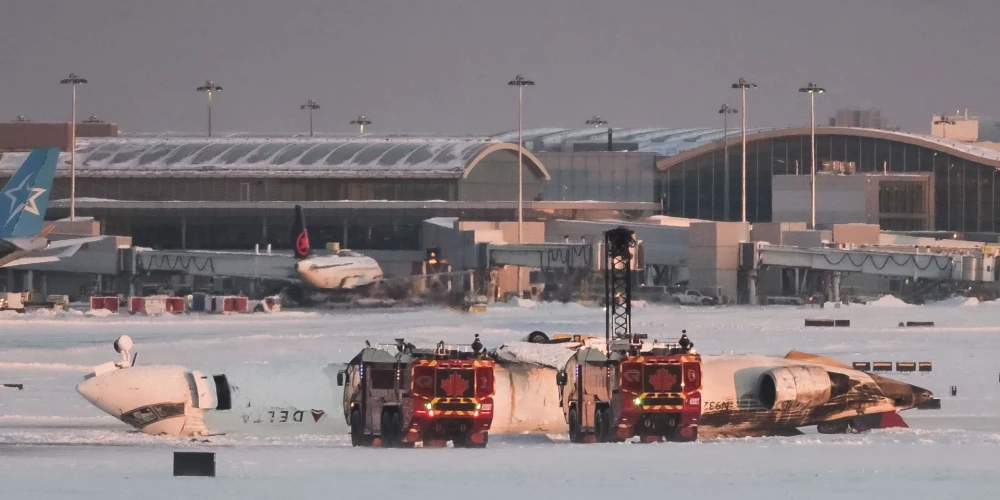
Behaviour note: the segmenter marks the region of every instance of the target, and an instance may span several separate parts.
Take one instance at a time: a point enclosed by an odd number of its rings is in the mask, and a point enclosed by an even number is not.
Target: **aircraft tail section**
[[[32,151],[22,165],[15,173],[0,192],[0,237],[26,237],[39,235],[42,231],[59,155],[59,148],[40,148]]]
[[[292,228],[290,237],[292,246],[293,247],[296,259],[306,259],[311,253],[311,248],[308,233],[305,222],[303,210],[301,205],[295,205],[295,219]]]

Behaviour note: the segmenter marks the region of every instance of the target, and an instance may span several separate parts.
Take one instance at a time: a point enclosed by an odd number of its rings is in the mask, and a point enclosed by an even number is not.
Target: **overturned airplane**
[[[187,436],[226,434],[265,435],[295,434],[347,434],[349,425],[337,416],[343,414],[341,391],[334,378],[343,365],[334,363],[324,367],[248,365],[233,373],[208,375],[179,366],[134,366],[134,358],[130,358],[131,340],[124,337],[115,343],[122,361],[101,364],[76,387],[79,393],[96,407],[147,434]],[[860,432],[869,429],[906,426],[897,412],[926,405],[934,401],[930,390],[856,370],[831,359],[793,351],[783,358],[753,355],[703,356],[699,438],[789,435],[798,433],[800,428],[814,426],[822,433]],[[492,434],[517,433],[567,433],[557,378],[581,343],[539,344],[517,342],[498,348],[493,355],[496,361]]]

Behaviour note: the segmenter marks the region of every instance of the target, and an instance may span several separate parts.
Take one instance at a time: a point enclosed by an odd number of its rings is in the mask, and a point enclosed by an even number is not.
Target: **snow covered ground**
[[[969,302],[910,307],[883,300],[871,305],[824,309],[785,307],[747,308],[644,307],[634,311],[634,330],[662,340],[674,340],[685,328],[703,355],[737,352],[783,355],[791,349],[813,352],[844,361],[933,361],[932,374],[895,375],[900,379],[927,388],[943,399],[943,410],[904,412],[911,429],[838,436],[809,433],[800,437],[706,441],[688,444],[572,445],[565,436],[492,436],[487,450],[432,449],[402,450],[352,449],[346,436],[213,437],[206,442],[143,435],[94,408],[75,393],[75,385],[92,366],[116,358],[110,343],[122,333],[134,337],[139,364],[177,364],[214,373],[237,370],[250,364],[322,366],[330,362],[346,362],[368,340],[378,344],[401,336],[414,343],[468,343],[477,332],[489,348],[524,337],[530,331],[603,334],[603,311],[578,305],[540,304],[535,307],[494,307],[483,313],[464,314],[438,309],[372,311],[328,314],[296,312],[238,317],[195,316],[151,318],[86,316],[78,313],[0,316],[0,383],[24,383],[24,391],[0,388],[0,498],[93,498],[110,494],[153,499],[195,494],[199,498],[285,498],[308,495],[356,498],[457,496],[459,490],[483,498],[607,498],[629,492],[648,494],[660,491],[712,498],[736,494],[743,498],[835,498],[884,495],[899,498],[995,498],[1000,485],[1000,341],[1000,304]],[[171,478],[172,451],[204,449],[217,452],[217,479]],[[803,318],[851,319],[851,328],[803,328]],[[935,328],[898,328],[901,321],[936,321]],[[959,395],[948,394],[954,384]]]

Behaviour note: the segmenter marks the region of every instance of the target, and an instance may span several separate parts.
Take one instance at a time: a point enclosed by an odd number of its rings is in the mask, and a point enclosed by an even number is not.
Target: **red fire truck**
[[[701,359],[685,334],[678,343],[646,342],[647,336],[631,332],[631,249],[635,244],[634,233],[625,227],[605,232],[606,336],[604,343],[587,341],[567,363],[567,367],[557,375],[564,415],[569,426],[571,440],[575,442],[616,442],[639,436],[642,442],[667,441],[691,441],[697,439],[697,428],[701,413]]]
[[[493,416],[494,362],[483,349],[477,335],[472,346],[453,347],[439,343],[434,349],[420,349],[399,339],[394,345],[364,348],[338,376],[338,385],[344,386],[344,410],[354,446],[411,447],[420,441],[425,446],[445,446],[449,440],[457,447],[482,448],[486,446]]]

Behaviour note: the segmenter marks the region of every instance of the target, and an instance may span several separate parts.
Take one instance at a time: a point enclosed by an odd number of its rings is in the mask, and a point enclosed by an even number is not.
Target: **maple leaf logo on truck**
[[[441,382],[441,387],[449,397],[460,397],[465,394],[469,387],[469,382],[457,374],[453,373],[450,376]]]
[[[660,369],[654,374],[649,377],[649,382],[657,392],[664,392],[674,387],[677,381],[677,377],[666,369]]]

